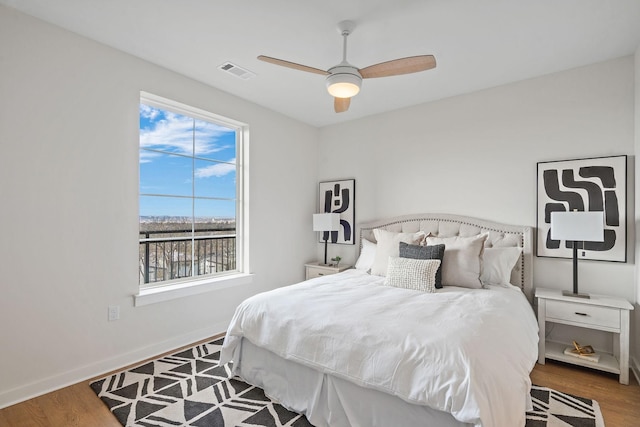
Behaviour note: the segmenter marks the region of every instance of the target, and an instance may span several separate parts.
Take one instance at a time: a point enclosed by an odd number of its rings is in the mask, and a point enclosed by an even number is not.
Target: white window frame
[[[165,281],[151,285],[139,286],[139,291],[134,297],[134,306],[141,306],[205,292],[241,285],[250,284],[252,280],[249,267],[248,232],[248,190],[249,128],[247,124],[215,114],[205,110],[145,92],[140,92],[140,98],[139,103],[206,121],[217,123],[232,129],[236,130],[236,178],[237,182],[236,189],[236,270],[231,272],[191,277]],[[139,216],[139,204],[137,210]]]

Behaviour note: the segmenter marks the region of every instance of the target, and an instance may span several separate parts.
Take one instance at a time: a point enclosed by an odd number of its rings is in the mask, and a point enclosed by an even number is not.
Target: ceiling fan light
[[[326,80],[327,91],[334,97],[341,98],[350,98],[358,94],[360,90],[362,79],[358,75],[345,73],[330,74]]]

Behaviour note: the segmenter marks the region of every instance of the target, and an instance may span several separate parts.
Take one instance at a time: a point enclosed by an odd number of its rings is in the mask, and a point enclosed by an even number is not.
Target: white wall
[[[309,221],[316,207],[318,130],[161,68],[4,7],[0,6],[0,222],[0,241],[0,407],[224,331],[236,305],[250,294],[303,279],[303,263],[315,257],[316,243]],[[256,276],[251,285],[135,308],[131,301],[138,288],[138,199],[138,102],[141,89],[250,124],[250,196],[251,270]],[[109,304],[121,305],[121,320],[107,323],[107,308]]]
[[[417,106],[322,129],[319,151],[319,179],[356,178],[356,208],[357,222],[401,214],[425,212],[444,212],[468,215],[515,224],[536,225],[536,162],[545,161],[615,155],[634,155],[634,61],[632,56]],[[580,291],[609,294],[635,301],[636,296],[634,277],[634,221],[630,219],[628,226],[629,245],[628,264],[587,261],[580,261]],[[536,286],[567,289],[572,286],[571,260],[536,258],[534,262],[534,278]],[[354,248],[334,245],[333,253],[341,252],[346,261],[353,261]],[[633,175],[629,181],[628,218],[634,218]],[[351,105],[357,109],[357,99]]]

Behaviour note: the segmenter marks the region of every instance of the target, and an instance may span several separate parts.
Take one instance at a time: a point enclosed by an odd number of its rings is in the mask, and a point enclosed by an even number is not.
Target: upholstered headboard
[[[367,222],[359,225],[359,252],[362,248],[362,238],[376,243],[373,231],[375,229],[382,229],[397,232],[412,232],[423,231],[437,237],[472,236],[488,232],[489,234],[484,247],[506,247],[517,246],[522,248],[522,255],[511,273],[511,284],[520,287],[530,302],[533,302],[533,270],[532,266],[533,250],[533,230],[530,226],[510,225],[471,217],[448,214],[435,214],[427,213],[401,216]]]

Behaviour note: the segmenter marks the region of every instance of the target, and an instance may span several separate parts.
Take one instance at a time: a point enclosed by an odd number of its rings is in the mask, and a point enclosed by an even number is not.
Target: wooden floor
[[[537,385],[549,387],[559,391],[593,399],[599,402],[607,427],[628,427],[640,425],[640,387],[632,374],[629,386],[619,384],[616,376],[554,362],[547,362],[546,365],[536,365],[531,375],[532,382]],[[0,427],[30,427],[34,426],[53,427],[121,427],[116,419],[90,388],[87,381],[30,400],[4,409],[0,409]]]

